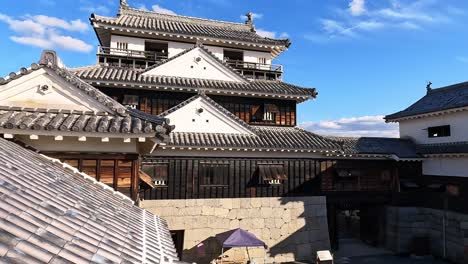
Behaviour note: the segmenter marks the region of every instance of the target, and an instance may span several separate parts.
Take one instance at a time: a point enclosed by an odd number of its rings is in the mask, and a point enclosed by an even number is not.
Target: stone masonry
[[[443,234],[443,217],[445,213],[446,258],[456,263],[468,263],[468,215],[447,211],[437,210],[428,208],[406,207],[386,207],[387,231],[387,247],[398,253],[410,253],[411,243],[415,237],[429,237],[431,254],[442,258],[444,245]]]
[[[245,248],[231,249],[225,252],[223,260],[245,261],[249,255],[256,263],[263,263],[266,257],[266,263],[274,263],[298,260],[312,260],[316,251],[330,248],[327,219],[326,201],[325,197],[292,197],[288,198],[251,198],[217,199],[165,200],[143,200],[140,206],[166,219],[171,230],[184,230],[184,245],[183,260],[188,262],[207,263],[221,256],[221,244],[217,238],[222,233],[233,229],[240,228],[251,232],[266,243],[269,247],[266,251],[262,248],[249,248],[248,253]]]

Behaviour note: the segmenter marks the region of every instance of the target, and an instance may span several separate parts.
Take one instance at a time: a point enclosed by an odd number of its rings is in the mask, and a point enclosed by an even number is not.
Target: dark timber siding
[[[249,197],[271,197],[317,195],[327,192],[348,191],[394,191],[398,175],[395,170],[396,162],[390,161],[344,161],[309,159],[274,159],[240,158],[144,158],[141,164],[162,163],[167,163],[169,171],[167,185],[154,188],[142,185],[139,196],[143,199],[179,199],[202,198],[226,198]],[[260,185],[258,179],[257,164],[283,164],[288,179],[277,185]],[[224,164],[219,173],[226,176],[227,180],[217,181],[218,185],[207,185],[201,174],[206,172],[205,164]],[[353,177],[341,177],[337,176],[337,170],[352,170]]]
[[[220,96],[212,96],[208,96],[221,105],[239,118],[248,123],[254,125],[294,126],[296,125],[296,102],[288,100],[272,100],[255,98]],[[119,102],[122,103],[125,95],[138,95],[138,104],[137,108],[142,111],[150,114],[157,115],[179,104],[193,96],[194,94],[178,92],[159,92],[146,90],[126,89],[104,88],[100,88],[101,91],[112,97]],[[254,109],[258,109],[259,106],[263,106],[265,104],[275,105],[278,111],[276,114],[275,119],[269,122],[254,120]]]

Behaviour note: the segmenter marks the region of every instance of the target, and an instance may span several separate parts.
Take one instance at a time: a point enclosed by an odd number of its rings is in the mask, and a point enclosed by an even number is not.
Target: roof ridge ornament
[[[426,87],[427,93],[430,93],[432,90],[432,86],[431,88],[432,82],[431,81],[427,81],[427,83]]]
[[[254,32],[255,32],[255,27],[253,23],[253,19],[254,17],[252,12],[247,12],[249,13],[245,14],[246,18],[245,24],[249,26],[250,26],[251,31]]]

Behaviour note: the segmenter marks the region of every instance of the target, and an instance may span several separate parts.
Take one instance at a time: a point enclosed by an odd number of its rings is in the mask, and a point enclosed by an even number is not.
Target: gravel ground
[[[449,264],[449,262],[438,260],[432,257],[414,257],[406,256],[384,255],[375,255],[373,256],[364,256],[352,257],[348,258],[344,257],[335,260],[335,264],[397,264],[395,263],[402,264]]]

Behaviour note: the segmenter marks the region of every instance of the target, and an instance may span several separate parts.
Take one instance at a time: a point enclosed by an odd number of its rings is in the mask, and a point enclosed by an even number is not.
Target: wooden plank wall
[[[336,177],[333,171],[336,165],[336,161],[328,160],[302,159],[254,159],[232,158],[145,158],[141,164],[148,164],[154,162],[165,162],[169,164],[169,170],[167,186],[152,189],[144,186],[140,189],[140,198],[145,199],[180,199],[203,198],[228,198],[251,197],[273,197],[317,195],[327,191],[335,191],[333,183]],[[220,161],[229,163],[229,182],[227,186],[201,186],[199,176],[200,163],[210,162],[215,163]],[[263,186],[258,184],[254,174],[259,163],[283,164],[289,178],[280,185]],[[387,161],[355,161],[359,168],[368,165],[376,169],[373,174],[367,173],[359,190],[373,191],[388,190],[389,186],[380,181],[381,175],[379,168],[386,170],[397,164],[395,162]]]

